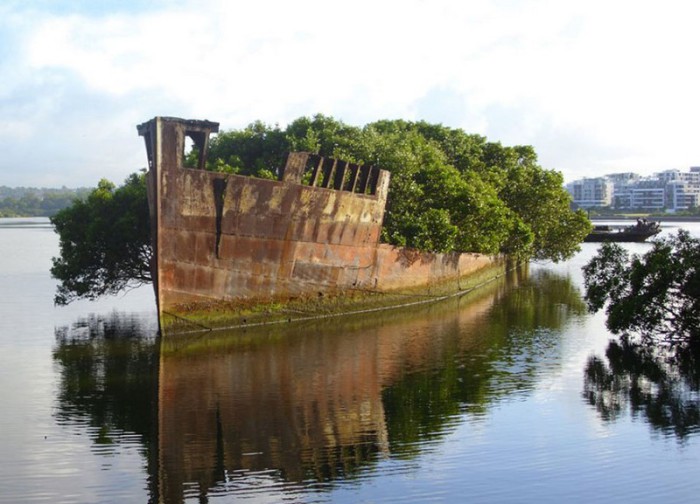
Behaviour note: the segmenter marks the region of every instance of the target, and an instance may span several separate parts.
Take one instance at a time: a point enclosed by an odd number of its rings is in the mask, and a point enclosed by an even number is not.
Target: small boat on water
[[[649,238],[660,233],[661,229],[659,222],[653,221],[649,221],[646,219],[638,219],[636,224],[628,226],[600,225],[595,226],[593,230],[584,240],[584,242],[604,242],[608,241],[615,242],[643,242]]]

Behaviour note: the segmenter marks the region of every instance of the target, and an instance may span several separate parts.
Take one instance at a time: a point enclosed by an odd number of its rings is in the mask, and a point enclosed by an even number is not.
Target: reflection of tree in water
[[[413,453],[428,439],[443,436],[456,415],[464,413],[479,416],[487,412],[489,406],[498,398],[531,390],[538,375],[548,366],[559,364],[555,356],[559,342],[560,331],[572,318],[585,316],[586,308],[579,292],[568,278],[543,270],[517,279],[517,287],[511,290],[491,308],[484,321],[471,329],[475,334],[467,334],[455,327],[456,334],[449,339],[441,359],[432,369],[409,373],[382,392],[392,453]],[[468,348],[462,345],[465,338],[470,342]]]
[[[584,398],[596,409],[604,420],[613,421],[622,416],[629,409],[630,415],[643,417],[653,429],[666,434],[674,434],[681,442],[690,434],[700,431],[700,369],[697,365],[697,356],[683,354],[677,359],[668,359],[637,344],[622,340],[622,342],[611,341],[606,351],[607,365],[599,356],[590,357],[585,370]]]
[[[495,378],[493,385],[495,389],[517,390],[524,386],[527,389],[531,388],[537,374],[541,374],[548,365],[558,365],[558,359],[554,358],[559,351],[560,331],[572,320],[586,315],[586,306],[578,290],[572,283],[569,277],[559,275],[542,269],[534,274],[495,306],[491,312],[486,325],[490,340],[498,351],[497,358],[494,362]]]
[[[56,330],[57,345],[54,351],[54,358],[61,366],[56,417],[63,422],[73,422],[81,418],[88,420],[89,425],[103,431],[116,429],[132,431],[148,437],[152,431],[150,410],[152,406],[157,376],[157,355],[155,351],[155,336],[151,330],[150,334],[140,319],[113,312],[108,318],[92,317],[75,323],[71,328],[65,327]]]
[[[56,328],[56,346],[53,353],[54,359],[59,365],[60,378],[57,396],[55,416],[60,424],[87,426],[87,431],[94,443],[101,446],[110,444],[118,445],[123,434],[135,433],[141,438],[145,457],[151,464],[154,445],[157,438],[156,423],[158,360],[156,334],[156,328],[142,319],[131,315],[115,312],[106,317],[91,316],[75,323],[70,327]]]

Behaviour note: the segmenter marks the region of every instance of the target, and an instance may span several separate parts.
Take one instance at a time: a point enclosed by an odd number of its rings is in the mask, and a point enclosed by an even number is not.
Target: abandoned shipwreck
[[[154,255],[153,276],[161,330],[180,329],[187,326],[206,328],[263,321],[272,315],[260,306],[291,306],[284,316],[306,312],[300,309],[323,300],[366,299],[368,295],[383,295],[383,299],[410,299],[410,292],[438,292],[439,288],[463,289],[468,279],[494,278],[504,270],[501,258],[477,254],[441,254],[420,252],[379,243],[390,178],[389,172],[367,165],[358,165],[302,152],[290,153],[277,181],[208,171],[204,170],[210,134],[218,132],[217,122],[158,117],[137,126],[145,141],[149,168],[147,179]],[[191,139],[199,154],[198,168],[184,167],[186,137]]]

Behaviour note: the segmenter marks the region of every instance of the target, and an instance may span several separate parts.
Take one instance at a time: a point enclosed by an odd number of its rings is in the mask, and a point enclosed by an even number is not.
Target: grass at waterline
[[[231,327],[222,327],[209,331],[193,331],[177,333],[169,333],[160,340],[160,350],[162,355],[175,356],[190,356],[215,351],[226,351],[227,349],[256,348],[282,341],[290,337],[312,333],[322,335],[335,334],[339,331],[343,334],[372,331],[382,327],[409,324],[440,313],[447,317],[454,316],[456,310],[472,307],[480,308],[487,299],[489,307],[496,296],[504,293],[513,283],[509,280],[511,275],[521,277],[514,271],[487,281],[477,288],[467,291],[462,295],[443,298],[438,301],[416,305],[397,305],[390,309],[379,309],[359,314],[345,313],[334,316],[294,319],[290,322],[262,324],[250,324]]]
[[[311,295],[292,299],[253,303],[241,301],[213,301],[178,305],[163,312],[161,319],[161,330],[165,335],[207,331],[222,329],[251,327],[262,325],[281,324],[307,320],[374,312],[435,302],[454,296],[463,295],[502,278],[508,273],[517,274],[517,270],[527,266],[508,266],[504,263],[498,263],[456,280],[448,281],[419,288],[388,292],[382,292],[365,289],[350,289],[330,295],[326,294]]]

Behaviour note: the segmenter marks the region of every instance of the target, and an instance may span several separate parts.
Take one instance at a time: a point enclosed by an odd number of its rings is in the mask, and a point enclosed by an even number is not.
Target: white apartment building
[[[700,206],[700,184],[693,184],[679,180],[675,180],[666,184],[665,197],[665,206],[672,211],[692,209]]]
[[[651,184],[646,187],[635,187],[630,189],[630,203],[628,208],[635,209],[661,210],[665,208],[665,188]]]
[[[583,208],[610,206],[612,202],[613,190],[613,182],[604,177],[586,178],[572,182],[565,187],[572,196],[574,203]]]
[[[700,184],[700,167],[695,167],[695,172],[693,167],[687,172],[682,172],[676,169],[660,172],[655,175],[657,178],[665,183],[677,182],[679,181],[694,185]]]

